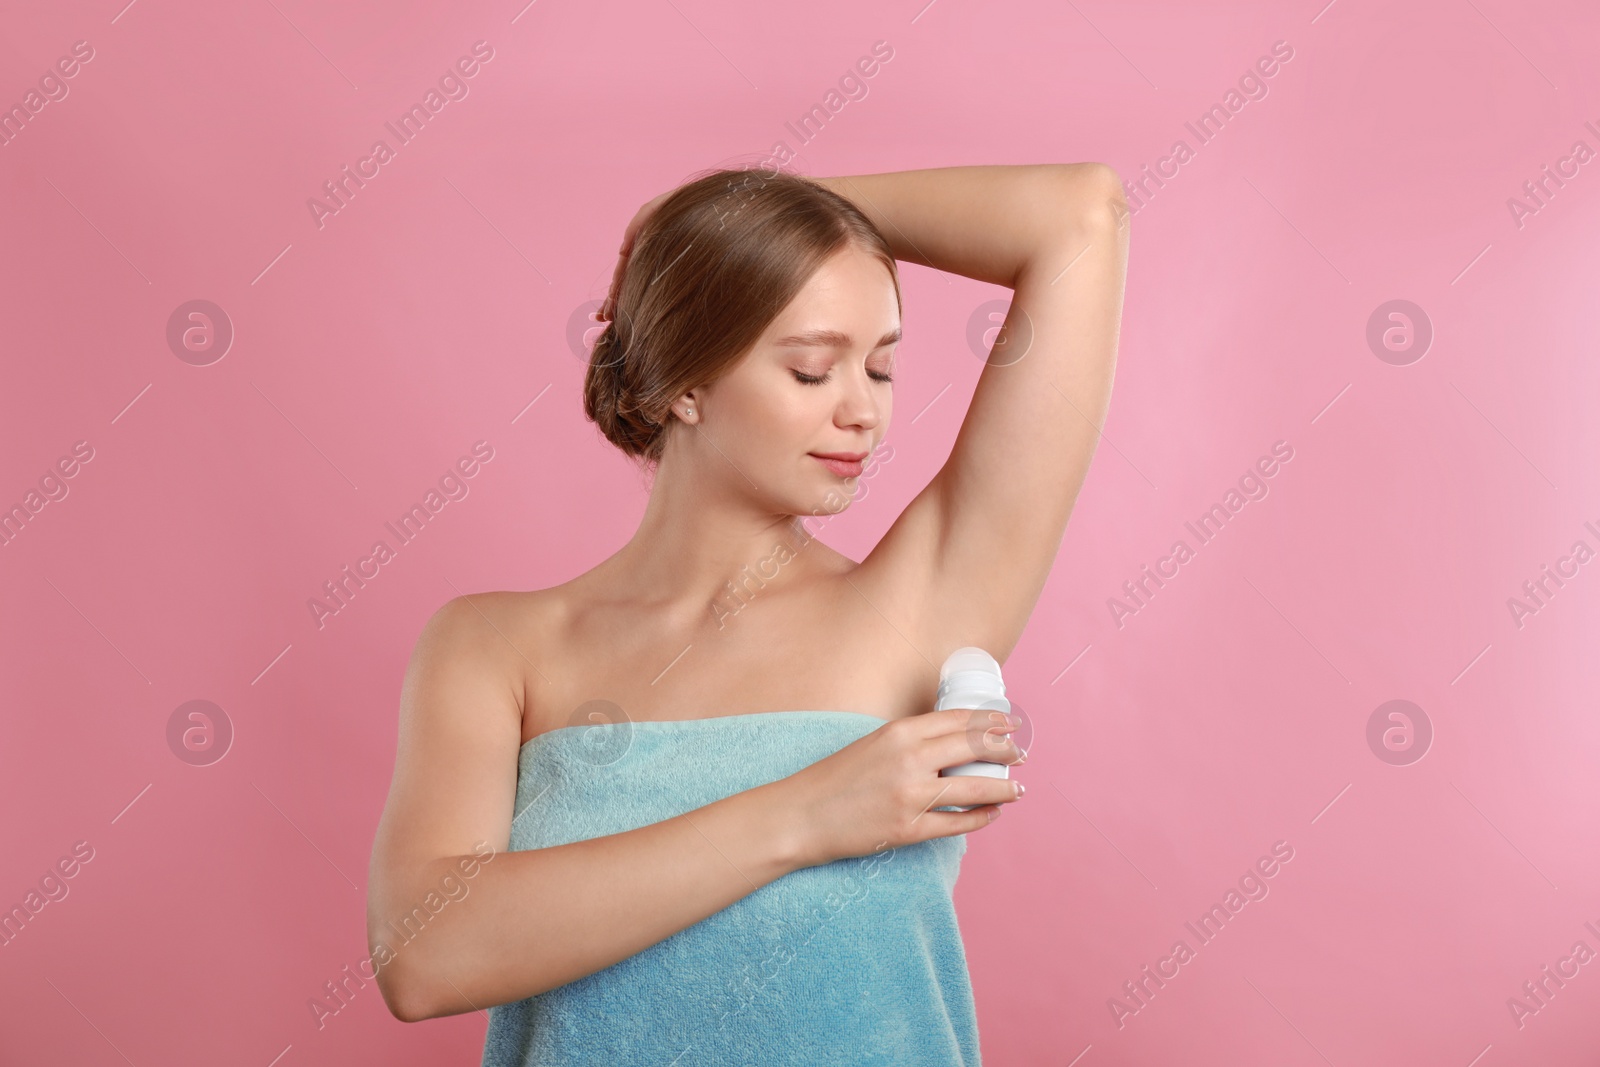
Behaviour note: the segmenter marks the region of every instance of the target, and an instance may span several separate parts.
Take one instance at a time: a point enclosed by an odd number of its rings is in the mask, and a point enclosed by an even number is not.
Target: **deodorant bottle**
[[[968,708],[1009,713],[1011,706],[1005,695],[1005,689],[998,662],[983,649],[970,646],[958,649],[947,658],[940,670],[940,681],[934,709]],[[940,776],[981,776],[1003,779],[1009,778],[1009,765],[985,760],[976,760],[940,770]],[[974,806],[947,805],[934,810],[968,811]]]

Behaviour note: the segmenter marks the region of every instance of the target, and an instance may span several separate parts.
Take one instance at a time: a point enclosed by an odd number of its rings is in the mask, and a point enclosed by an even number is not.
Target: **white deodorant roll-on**
[[[1009,712],[1011,705],[1007,699],[999,665],[992,655],[980,648],[969,646],[955,650],[945,661],[940,670],[940,682],[934,710],[961,708]],[[1009,765],[985,760],[973,761],[940,770],[940,776],[981,776],[1003,779],[1009,778]],[[943,805],[939,807],[962,811],[971,810],[972,806]]]

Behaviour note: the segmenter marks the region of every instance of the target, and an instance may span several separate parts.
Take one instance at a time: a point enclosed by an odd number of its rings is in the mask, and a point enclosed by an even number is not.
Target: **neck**
[[[739,486],[718,480],[705,464],[673,463],[669,455],[659,465],[644,516],[631,540],[604,564],[608,579],[619,596],[649,604],[667,625],[692,624],[743,598],[784,587],[815,572],[824,555],[811,548],[815,537],[795,514],[761,508],[759,500]]]

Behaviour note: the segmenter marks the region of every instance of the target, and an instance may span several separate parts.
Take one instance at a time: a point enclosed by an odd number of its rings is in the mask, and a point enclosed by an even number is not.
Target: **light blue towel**
[[[930,1067],[980,1064],[976,1019],[967,965],[951,896],[967,841],[958,834],[791,872],[665,940],[598,972],[531,998],[491,1008],[482,1067],[594,1064],[609,1067],[769,1067],[861,1064]],[[679,721],[649,721],[563,728],[534,737],[521,748],[511,850],[534,849],[602,836],[658,822],[797,772],[884,725],[881,718],[850,711],[785,711]],[[608,919],[597,912],[582,921],[598,928]]]

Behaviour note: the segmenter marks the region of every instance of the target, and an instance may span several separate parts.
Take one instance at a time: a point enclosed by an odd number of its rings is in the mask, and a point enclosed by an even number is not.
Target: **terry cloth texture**
[[[572,1065],[705,1067],[851,1065],[980,1065],[979,1043],[967,963],[951,896],[966,847],[965,835],[954,835],[793,871],[629,958],[543,994],[490,1008],[482,1067],[568,1067]],[[521,748],[510,850],[536,849],[613,834],[668,819],[742,791],[787,777],[884,725],[882,718],[855,712],[787,710],[690,720],[629,722],[563,728],[533,737]],[[583,918],[586,926],[601,927],[608,917],[598,913]]]

